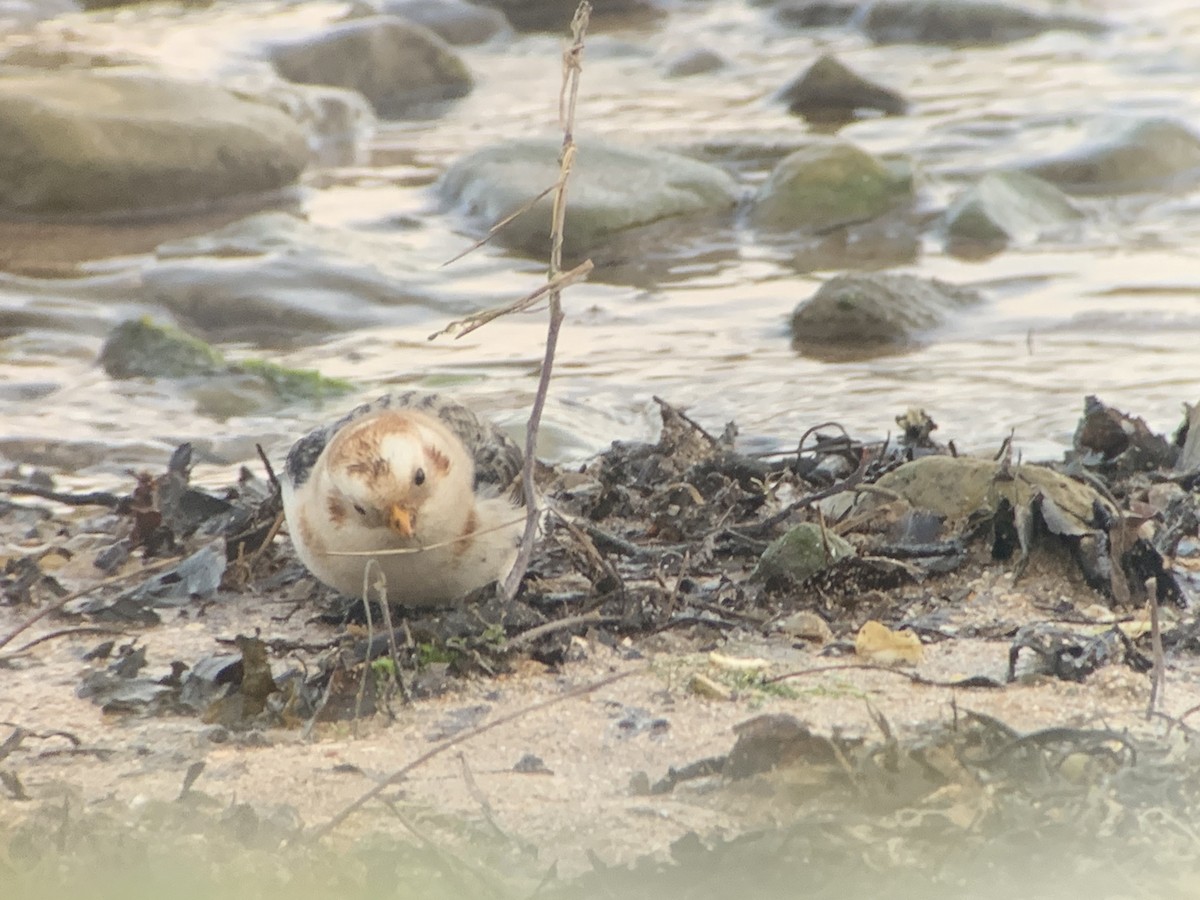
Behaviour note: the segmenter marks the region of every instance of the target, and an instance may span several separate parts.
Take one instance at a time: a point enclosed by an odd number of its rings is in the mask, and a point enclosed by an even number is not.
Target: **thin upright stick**
[[[592,7],[589,0],[581,0],[572,21],[572,43],[563,53],[563,79],[560,94],[560,119],[563,130],[563,142],[560,157],[560,174],[554,195],[551,226],[551,250],[547,279],[553,281],[562,270],[562,252],[568,180],[575,158],[574,125],[585,37]],[[539,513],[535,493],[534,476],[537,437],[548,390],[563,315],[560,290],[556,288],[548,294],[549,320],[545,350],[538,383],[526,430],[526,443],[522,483],[527,513],[524,532],[517,558],[503,585],[506,598],[514,598],[530,563],[537,532]]]

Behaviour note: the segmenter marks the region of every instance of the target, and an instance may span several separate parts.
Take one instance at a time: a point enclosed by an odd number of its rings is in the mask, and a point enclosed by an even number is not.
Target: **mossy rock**
[[[292,369],[264,360],[229,361],[214,347],[175,327],[158,323],[144,317],[120,323],[108,337],[100,353],[99,362],[109,376],[116,379],[146,378],[153,379],[223,379],[232,376],[243,379],[248,375],[260,383],[265,393],[282,402],[320,399],[346,394],[354,389],[346,380],[325,377],[315,370]]]
[[[911,172],[881,161],[848,142],[833,138],[820,138],[793,152],[779,162],[759,191],[750,214],[751,222],[759,228],[816,232],[872,220],[911,201],[913,196]]]
[[[843,538],[827,530],[823,534],[820,526],[810,523],[804,523],[793,528],[770,544],[763,553],[751,577],[761,581],[783,581],[802,582],[841,559],[855,555],[854,547]]]
[[[111,332],[102,349],[99,362],[109,376],[116,379],[128,379],[142,377],[156,379],[175,379],[220,374],[228,370],[228,364],[217,350],[201,340],[173,327],[156,323],[144,317],[123,322]]]

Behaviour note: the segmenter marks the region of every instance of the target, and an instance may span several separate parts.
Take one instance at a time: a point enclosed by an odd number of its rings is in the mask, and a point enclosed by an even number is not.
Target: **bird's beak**
[[[415,511],[399,504],[394,504],[390,510],[388,524],[393,531],[406,538],[412,538],[414,534],[414,527]]]

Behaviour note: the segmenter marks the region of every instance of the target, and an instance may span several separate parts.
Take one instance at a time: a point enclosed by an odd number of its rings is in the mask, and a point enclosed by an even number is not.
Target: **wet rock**
[[[157,262],[145,271],[143,280],[146,297],[169,311],[188,328],[210,341],[254,341],[264,345],[287,346],[299,335],[318,335],[376,323],[403,324],[427,320],[433,313],[454,314],[474,308],[474,303],[435,299],[436,263],[418,258],[385,235],[365,235],[313,224],[286,213],[267,213],[248,217],[209,234],[159,245]]]
[[[1184,125],[1169,119],[1152,119],[1136,122],[1096,141],[1090,141],[1061,155],[1027,165],[1024,170],[1072,192],[1110,194],[1152,190],[1195,183],[1200,176],[1200,137]]]
[[[987,174],[974,185],[957,197],[946,212],[945,224],[948,241],[984,244],[1003,244],[1015,241],[1033,241],[1049,234],[1062,231],[1077,223],[1083,215],[1060,190],[1042,179],[1017,171],[1000,171]]]
[[[214,348],[183,332],[143,318],[122,323],[115,328],[104,344],[98,361],[110,378],[125,379],[138,377],[159,378],[176,378],[214,374],[224,367],[224,360]]]
[[[860,6],[859,0],[783,0],[773,4],[773,14],[776,20],[791,27],[802,28],[840,27],[850,24]],[[757,5],[767,5],[761,2]]]
[[[290,369],[263,360],[229,361],[213,347],[180,330],[143,318],[124,322],[116,327],[105,342],[98,361],[109,376],[116,379],[145,378],[185,379],[190,378],[204,379],[208,385],[201,388],[201,394],[208,397],[210,407],[218,383],[226,383],[225,391],[232,390],[228,380],[249,380],[258,391],[281,401],[321,399],[348,393],[353,387],[344,380],[327,378],[314,371]]]
[[[615,234],[631,228],[691,214],[729,210],[738,202],[739,190],[733,179],[720,169],[689,158],[661,151],[626,148],[590,139],[580,149],[571,177],[564,250],[568,259],[592,252],[598,243]],[[490,146],[457,161],[440,181],[440,193],[447,202],[460,205],[468,214],[489,227],[555,183],[559,172],[560,139],[518,139]],[[539,257],[548,250],[552,199],[548,195],[498,233],[498,242]]]
[[[674,78],[687,77],[719,71],[727,66],[726,60],[719,54],[706,48],[696,48],[687,51],[677,56],[668,63],[665,69],[666,76]]]
[[[485,5],[497,8],[502,11],[513,26],[522,31],[548,31],[568,33],[576,5],[555,0],[485,0]],[[592,24],[601,28],[608,22],[621,23],[651,20],[661,17],[664,13],[657,5],[649,0],[593,0]]]
[[[882,0],[868,6],[861,24],[868,37],[877,43],[915,43],[961,45],[991,45],[1023,40],[1048,31],[1063,30],[1097,35],[1107,29],[1102,22],[1087,17],[1056,13],[1044,13],[1015,4],[978,0]]]
[[[0,211],[25,214],[110,214],[195,206],[241,195],[280,191],[294,183],[309,159],[301,129],[280,110],[211,85],[180,81],[136,70],[40,71],[0,79]]]
[[[878,271],[913,264],[917,261],[923,246],[920,225],[906,212],[900,215],[888,215],[873,221],[814,235],[798,235],[790,232],[772,236],[760,232],[760,242],[764,245],[782,245],[789,252],[788,265],[800,273],[840,271]]]
[[[331,85],[360,91],[381,117],[399,118],[423,105],[459,98],[468,94],[473,86],[473,80],[466,66],[445,41],[428,29],[393,16],[376,16],[342,22],[319,34],[272,46],[270,55],[275,68],[283,77],[299,83]]]
[[[823,231],[876,218],[912,200],[912,186],[910,173],[894,171],[882,162],[850,143],[836,138],[818,138],[781,160],[758,192],[749,218],[756,227],[778,230]]]
[[[865,79],[829,54],[823,54],[803,73],[780,92],[779,98],[788,105],[789,111],[813,121],[828,122],[848,121],[854,119],[859,110],[876,110],[887,115],[903,115],[907,109],[907,103],[901,95],[892,90]]]
[[[801,583],[839,560],[855,554],[853,546],[840,536],[811,523],[804,523],[793,528],[772,542],[763,553],[751,577],[769,583]]]
[[[429,29],[450,45],[472,45],[481,43],[511,29],[503,13],[498,10],[456,0],[378,0],[375,4],[378,13],[390,16],[397,16]]]
[[[803,351],[816,351],[835,343],[854,347],[901,344],[915,339],[920,332],[938,325],[954,312],[982,301],[982,296],[975,290],[952,285],[938,280],[888,273],[863,273],[836,276],[823,284],[813,297],[799,305],[793,315],[791,325],[794,344]]]

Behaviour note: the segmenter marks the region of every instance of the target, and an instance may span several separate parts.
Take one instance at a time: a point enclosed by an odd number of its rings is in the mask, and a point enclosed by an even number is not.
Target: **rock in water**
[[[105,215],[198,207],[242,195],[275,192],[293,185],[307,164],[308,151],[301,127],[276,107],[239,96],[222,88],[142,72],[91,70],[38,72],[0,78],[0,211],[30,215]]]

